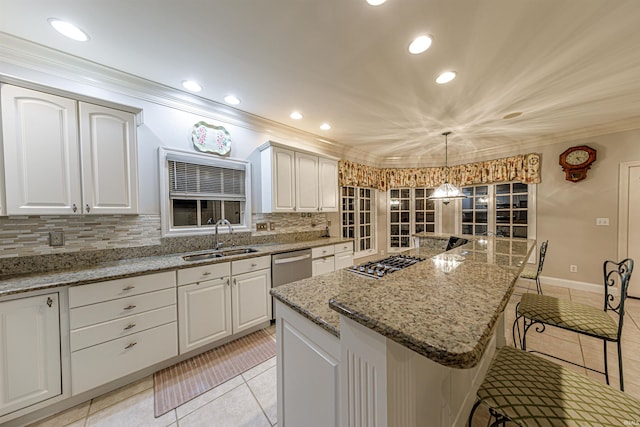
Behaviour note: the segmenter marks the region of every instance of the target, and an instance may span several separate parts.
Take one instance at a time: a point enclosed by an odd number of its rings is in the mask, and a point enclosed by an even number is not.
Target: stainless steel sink
[[[252,248],[239,248],[237,249],[233,249],[222,251],[209,252],[205,253],[190,255],[183,256],[183,259],[188,262],[205,260],[225,257],[228,256],[238,255],[252,253],[257,252],[257,250]]]
[[[230,256],[235,255],[252,253],[257,252],[257,250],[252,248],[240,248],[238,249],[233,249],[222,251],[221,254],[223,256]]]

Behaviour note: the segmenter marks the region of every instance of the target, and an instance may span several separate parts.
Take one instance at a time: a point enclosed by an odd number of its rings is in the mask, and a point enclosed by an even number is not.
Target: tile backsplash
[[[161,238],[160,215],[106,215],[101,216],[46,216],[0,217],[0,275],[19,274],[82,267],[98,263],[143,256],[152,256],[209,249],[213,247],[213,234],[194,236]],[[286,243],[316,239],[324,235],[328,220],[338,221],[338,214],[313,213],[309,216],[298,214],[253,214],[253,232],[234,233],[233,240],[236,245],[282,242]],[[64,231],[64,246],[49,246],[49,235],[51,231]],[[271,223],[275,229],[256,232],[256,222]],[[227,241],[229,236],[222,234],[221,241]]]

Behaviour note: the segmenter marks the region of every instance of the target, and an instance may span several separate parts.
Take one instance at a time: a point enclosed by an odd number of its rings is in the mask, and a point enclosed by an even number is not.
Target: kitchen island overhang
[[[516,281],[535,244],[534,240],[490,238],[471,238],[468,244],[447,252],[448,257],[438,258],[433,249],[417,249],[409,251],[411,255],[426,258],[423,262],[378,280],[362,277],[345,270],[291,284],[293,289],[297,284],[314,293],[313,302],[305,300],[302,289],[296,298],[283,289],[281,294],[273,293],[279,303],[283,303],[339,339],[340,353],[336,358],[340,363],[339,371],[340,397],[335,396],[334,405],[340,413],[338,425],[365,425],[361,421],[375,416],[379,425],[424,425],[425,416],[435,425],[463,425],[477,389],[495,349],[495,333]],[[310,316],[323,301],[334,313],[327,313],[328,320],[322,316]],[[280,320],[291,329],[291,320],[285,317]],[[301,399],[305,392],[297,390],[295,399]],[[283,425],[287,425],[286,412],[283,412]],[[281,351],[286,352],[286,345],[278,346]],[[289,396],[284,389],[282,398]]]

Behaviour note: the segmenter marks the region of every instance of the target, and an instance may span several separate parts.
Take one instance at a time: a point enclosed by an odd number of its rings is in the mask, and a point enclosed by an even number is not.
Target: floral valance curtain
[[[447,174],[446,167],[428,168],[378,168],[352,162],[343,159],[339,163],[339,185],[344,186],[355,186],[373,188],[386,192],[389,188],[416,187],[428,187],[435,188],[445,181]],[[528,184],[541,183],[540,168],[540,155],[536,153],[525,154],[493,160],[453,166],[449,167],[449,182],[457,186],[517,181]]]

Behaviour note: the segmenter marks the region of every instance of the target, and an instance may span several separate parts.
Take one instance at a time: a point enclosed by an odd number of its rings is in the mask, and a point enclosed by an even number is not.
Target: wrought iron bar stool
[[[620,386],[620,390],[624,391],[621,343],[621,337],[625,312],[624,308],[629,282],[633,270],[634,262],[631,258],[627,258],[620,262],[605,261],[603,265],[604,283],[604,310],[588,305],[572,302],[549,296],[536,294],[523,294],[520,301],[516,307],[516,318],[513,325],[514,345],[518,342],[523,350],[527,349],[526,336],[531,327],[535,325],[535,331],[541,333],[545,330],[546,325],[554,326],[581,334],[602,339],[604,350],[604,372],[586,366],[577,364],[552,355],[546,354],[555,358],[605,375],[607,384],[609,384],[609,374],[607,356],[607,342],[613,342],[617,343]],[[618,316],[618,322],[608,312],[614,311]],[[520,334],[520,320],[522,320],[523,332]],[[615,296],[614,289],[619,290],[619,295]],[[516,341],[516,329],[519,335]]]
[[[627,394],[529,352],[506,346],[498,351],[477,394],[477,400],[469,416],[468,426],[472,427],[473,417],[480,404],[486,405],[493,420],[490,426],[505,426],[508,420],[522,427],[535,426],[614,426],[618,427],[637,422],[640,412],[640,401]]]
[[[526,279],[535,280],[538,294],[542,294],[543,293],[541,288],[540,279],[539,279],[543,266],[547,250],[548,240],[542,243],[540,247],[538,262],[537,268],[525,268],[519,277]]]

